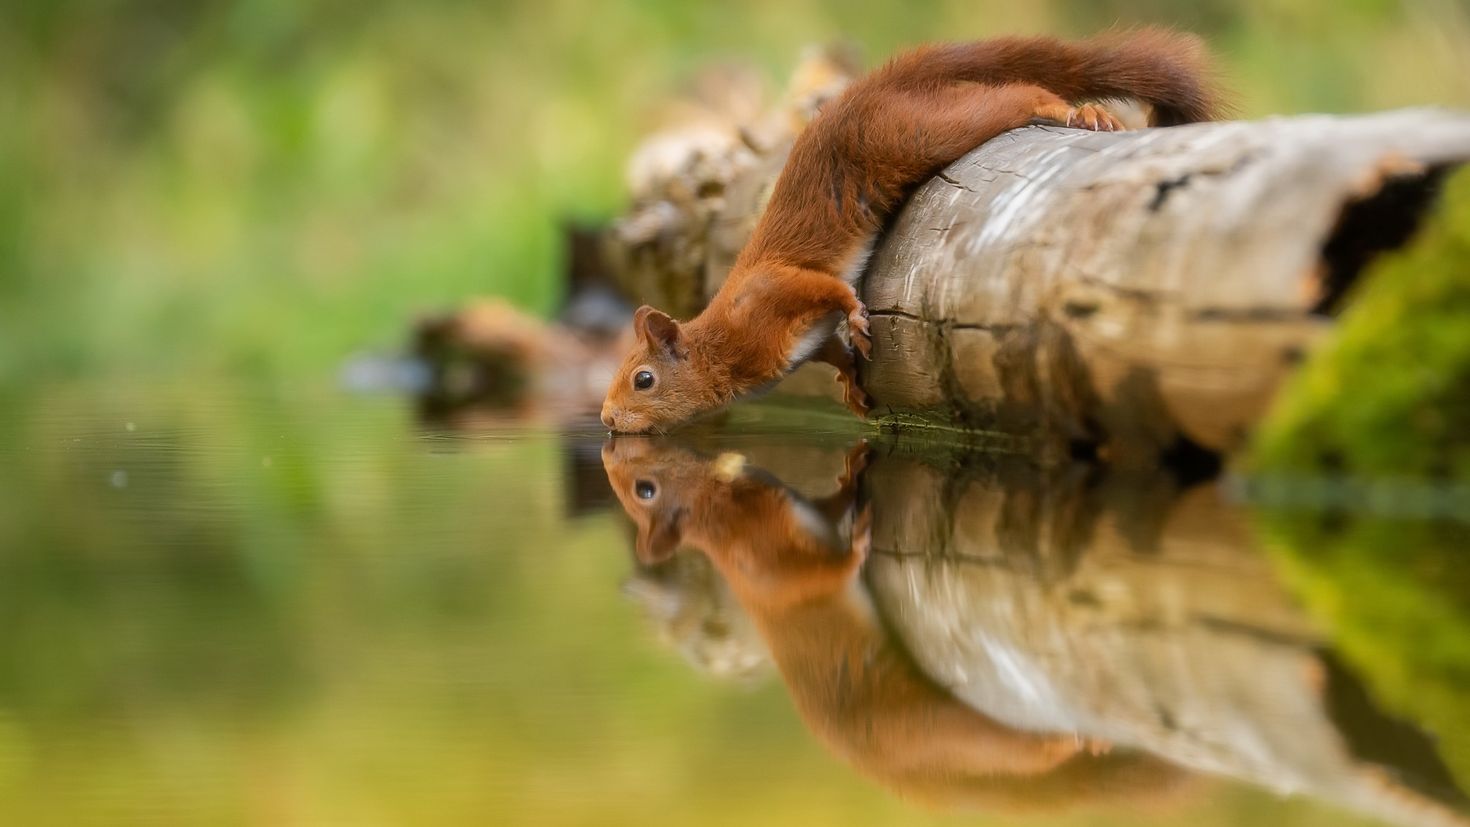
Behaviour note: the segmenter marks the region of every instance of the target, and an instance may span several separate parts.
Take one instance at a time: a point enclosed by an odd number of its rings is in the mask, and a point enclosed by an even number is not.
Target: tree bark
[[[1409,239],[1445,170],[1470,158],[1470,117],[1426,109],[1353,117],[1312,116],[1113,133],[1034,127],[1009,132],[974,151],[918,190],[880,240],[860,289],[873,319],[874,355],[861,374],[878,420],[1004,431],[1052,451],[1082,450],[1148,457],[1196,448],[1223,454],[1239,447],[1283,380],[1329,327],[1355,277],[1372,257]],[[717,289],[754,222],[784,158],[782,149],[749,161],[705,198],[699,220],[675,222],[651,233],[649,215],[679,213],[668,204],[641,204],[609,237],[625,283],[644,299],[688,316]],[[677,244],[701,264],[649,278],[646,262],[669,261],[649,251]],[[795,393],[813,386],[809,368],[782,384]]]

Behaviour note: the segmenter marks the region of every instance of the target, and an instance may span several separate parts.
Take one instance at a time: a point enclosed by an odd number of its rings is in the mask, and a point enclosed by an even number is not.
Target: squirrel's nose
[[[604,407],[601,412],[600,418],[603,425],[610,429],[614,429],[614,420],[612,414]]]

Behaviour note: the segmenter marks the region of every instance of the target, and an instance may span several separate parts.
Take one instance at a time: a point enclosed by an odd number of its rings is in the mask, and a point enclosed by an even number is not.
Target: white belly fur
[[[841,314],[834,313],[829,315],[821,320],[800,337],[792,351],[788,354],[786,371],[789,372],[805,362],[822,346],[827,339],[833,335]]]
[[[851,285],[855,285],[865,271],[872,254],[877,238],[876,234],[865,240],[842,270],[841,275],[844,281]]]
[[[839,312],[823,319],[800,338],[787,359],[786,372],[790,372],[808,360],[834,332],[842,316]],[[855,289],[856,282],[861,278],[871,257],[877,236],[873,235],[864,241],[854,253],[847,264],[841,271],[841,278]]]

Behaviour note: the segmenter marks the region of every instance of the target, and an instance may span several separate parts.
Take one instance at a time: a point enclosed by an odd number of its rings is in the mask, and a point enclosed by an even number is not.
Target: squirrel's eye
[[[646,501],[655,498],[657,491],[657,487],[653,482],[646,480],[637,480],[635,483],[635,493],[638,499]]]
[[[640,390],[648,390],[654,383],[654,377],[653,373],[647,370],[641,370],[635,374],[633,382],[635,389]]]

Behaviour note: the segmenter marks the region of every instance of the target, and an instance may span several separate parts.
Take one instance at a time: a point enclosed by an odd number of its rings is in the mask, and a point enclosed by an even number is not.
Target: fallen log
[[[1031,440],[1045,454],[1106,452],[1117,459],[1185,453],[1226,454],[1240,447],[1281,383],[1327,330],[1365,264],[1411,237],[1447,170],[1470,159],[1470,117],[1425,109],[1353,117],[1313,116],[1112,133],[1034,127],[1013,131],[982,146],[919,189],[880,241],[860,289],[873,319],[874,357],[861,373],[879,421],[1002,431]],[[613,228],[608,241],[625,286],[640,299],[689,315],[717,289],[779,171],[785,149],[774,149],[733,167],[729,180],[699,183],[700,220],[681,220],[679,207],[645,200]],[[648,275],[657,251],[672,246],[699,252],[695,265]],[[806,393],[818,368],[806,368],[783,384],[783,389]]]

